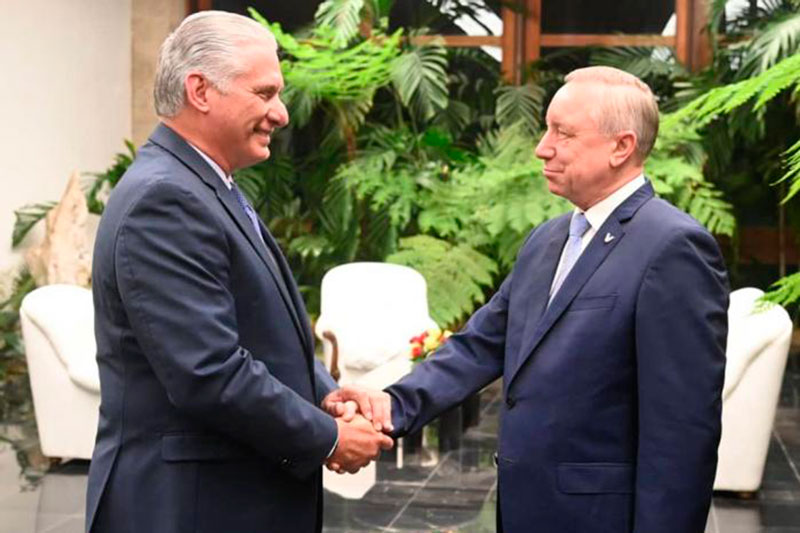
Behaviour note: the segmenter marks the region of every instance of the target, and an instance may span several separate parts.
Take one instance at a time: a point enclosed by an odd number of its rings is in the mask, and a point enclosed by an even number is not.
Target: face
[[[288,113],[279,96],[284,84],[274,42],[267,39],[251,41],[240,46],[238,54],[242,69],[241,73],[230,81],[224,93],[213,89],[209,91],[208,135],[213,135],[216,148],[228,171],[248,167],[268,158],[270,154],[269,146],[273,132],[278,128],[288,124]]]
[[[594,83],[568,83],[559,90],[552,100],[546,115],[547,131],[536,148],[536,156],[544,161],[544,174],[551,192],[565,198],[581,209],[587,209],[602,199],[612,177],[611,157],[617,141],[601,133],[591,111],[603,91]]]

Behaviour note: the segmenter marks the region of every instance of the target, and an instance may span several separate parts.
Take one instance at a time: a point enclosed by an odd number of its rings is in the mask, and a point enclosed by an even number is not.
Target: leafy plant
[[[425,277],[428,287],[428,301],[432,317],[438,324],[452,324],[457,323],[470,313],[478,305],[485,301],[485,290],[492,287],[494,274],[498,271],[495,263],[488,257],[465,245],[455,245],[443,240],[424,235],[420,235],[401,239],[398,251],[386,257],[387,262],[409,266],[419,271]]]
[[[117,153],[114,158],[114,163],[102,173],[91,174],[94,178],[89,182],[86,197],[88,211],[94,214],[101,215],[104,209],[105,203],[100,197],[116,185],[135,157],[136,151],[135,147],[131,141],[124,140],[128,153]],[[47,213],[58,203],[55,202],[46,202],[27,205],[15,210],[15,222],[12,233],[12,248],[17,247],[34,226],[41,220],[46,217]]]
[[[11,293],[8,299],[0,303],[0,383],[5,382],[10,376],[24,374],[26,369],[19,322],[19,310],[24,296],[35,288],[34,280],[26,270],[14,280]]]

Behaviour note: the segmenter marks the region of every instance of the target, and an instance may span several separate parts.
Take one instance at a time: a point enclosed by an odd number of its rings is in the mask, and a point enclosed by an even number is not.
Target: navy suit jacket
[[[654,196],[648,182],[616,209],[592,239],[548,307],[549,291],[568,232],[569,213],[535,228],[522,248],[512,271],[499,290],[442,349],[388,391],[393,397],[393,422],[399,434],[417,430],[434,416],[500,376],[504,377],[498,448],[498,504],[505,533],[703,533],[716,469],[727,328],[728,282],[716,241],[690,217]]]
[[[314,358],[313,340],[304,307],[282,253],[265,227],[260,228],[277,262],[270,261],[265,247],[236,199],[202,157],[171,129],[160,124],[111,195],[100,223],[94,254],[93,286],[101,400],[98,435],[89,473],[86,530],[99,533],[308,532],[321,530],[321,468],[338,435],[335,421],[318,407],[323,396],[336,386]]]

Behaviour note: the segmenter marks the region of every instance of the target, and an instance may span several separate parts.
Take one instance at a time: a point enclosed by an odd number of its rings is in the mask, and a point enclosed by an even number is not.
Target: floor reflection
[[[479,423],[460,436],[460,448],[438,452],[436,431],[426,436],[426,448],[405,454],[403,468],[397,468],[394,452],[385,454],[377,466],[377,482],[361,500],[347,500],[330,493],[326,495],[324,531],[329,533],[391,531],[436,531],[456,533],[487,533],[495,531],[496,472],[491,458],[495,449],[500,388],[495,385],[482,392]],[[0,424],[0,533],[82,533],[88,463],[83,460],[54,465],[40,453],[31,412],[25,401],[16,399],[16,409],[0,406],[5,418]],[[750,499],[727,493],[716,493],[706,529],[706,533],[800,533],[800,356],[791,356],[789,362],[769,452],[762,489]]]

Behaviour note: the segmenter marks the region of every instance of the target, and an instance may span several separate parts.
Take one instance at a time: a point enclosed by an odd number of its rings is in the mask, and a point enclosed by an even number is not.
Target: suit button
[[[507,405],[508,409],[512,409],[515,405],[516,404],[516,400],[513,398],[509,396],[507,396],[505,401],[506,405]]]
[[[288,459],[285,458],[280,461],[280,465],[283,467],[288,467],[291,465],[291,461]]]

